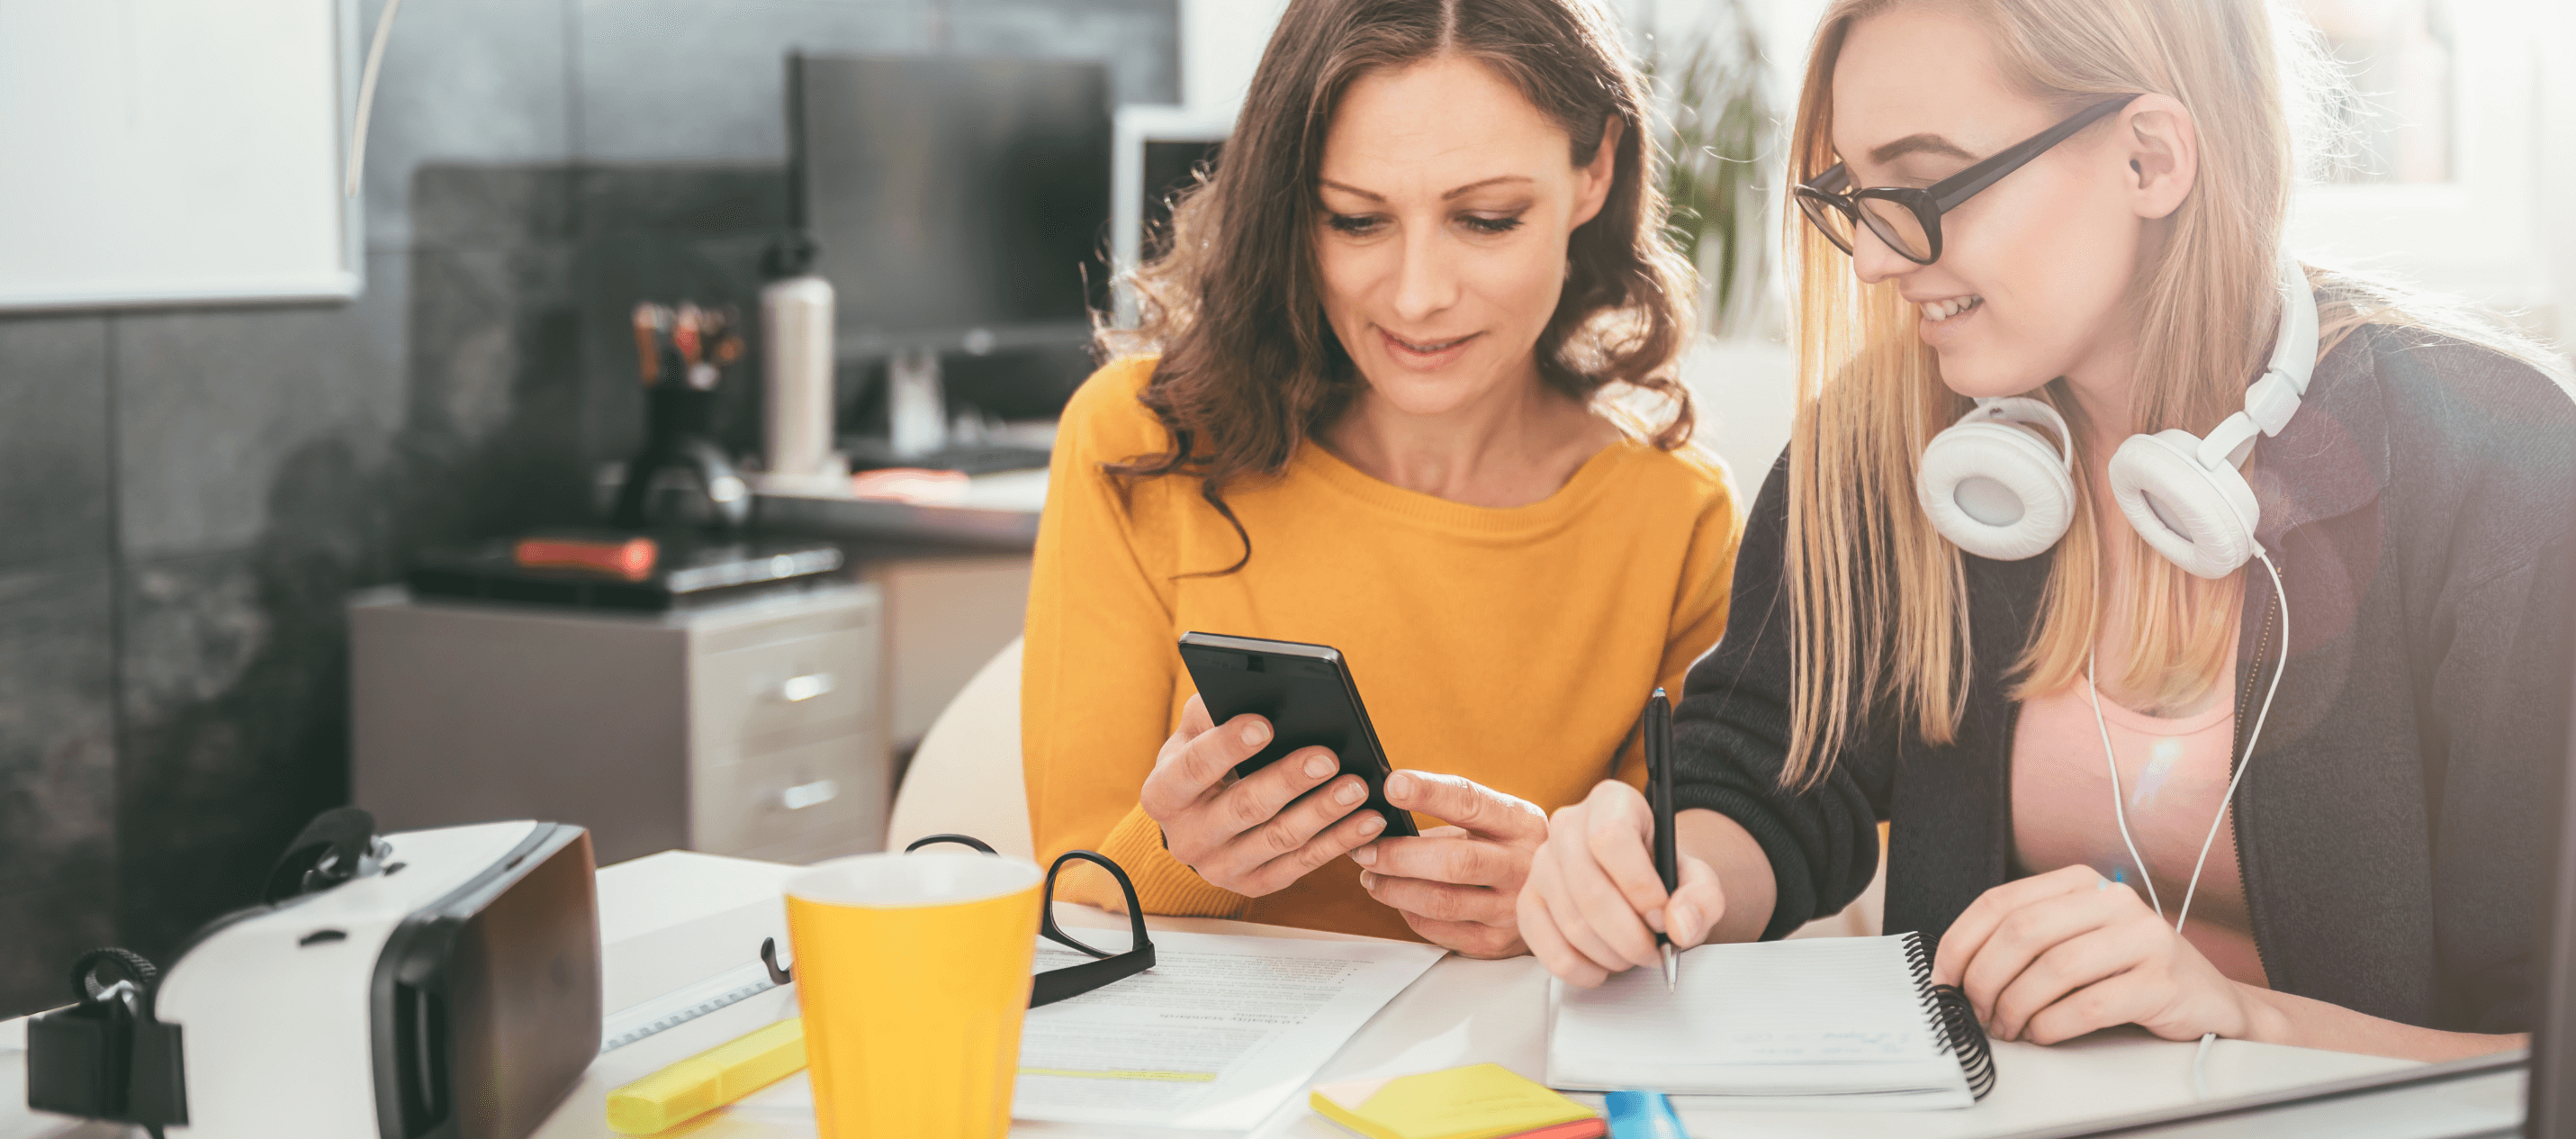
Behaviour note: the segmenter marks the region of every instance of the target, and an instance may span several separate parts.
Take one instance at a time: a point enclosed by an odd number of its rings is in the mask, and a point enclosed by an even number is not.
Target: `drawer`
[[[739,856],[783,845],[822,847],[858,843],[871,850],[882,846],[890,795],[890,768],[880,732],[864,731],[748,756],[721,768],[700,768],[691,775],[690,846],[701,852]]]
[[[815,735],[827,725],[879,718],[880,687],[878,661],[881,649],[878,626],[872,621],[854,628],[703,655],[693,660],[689,694],[696,766],[723,766],[741,757]]]

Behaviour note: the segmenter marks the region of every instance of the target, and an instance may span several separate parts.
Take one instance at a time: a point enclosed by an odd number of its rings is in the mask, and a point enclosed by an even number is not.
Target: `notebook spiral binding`
[[[1904,951],[1928,1018],[1944,1036],[1947,1046],[1960,1063],[1974,1098],[1983,1099],[1996,1083],[1996,1071],[1989,1041],[1965,993],[1956,986],[1931,983],[1931,951],[1918,931],[1904,934]]]

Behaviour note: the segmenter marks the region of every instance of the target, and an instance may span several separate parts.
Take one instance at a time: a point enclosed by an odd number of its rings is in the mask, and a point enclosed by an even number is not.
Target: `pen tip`
[[[1661,947],[1663,972],[1669,994],[1677,990],[1677,954],[1673,946],[1666,944]]]

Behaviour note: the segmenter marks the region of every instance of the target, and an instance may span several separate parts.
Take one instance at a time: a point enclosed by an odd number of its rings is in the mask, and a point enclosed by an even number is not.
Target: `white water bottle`
[[[850,480],[845,456],[834,450],[835,400],[834,289],[830,282],[810,269],[814,252],[811,240],[801,238],[782,243],[771,251],[771,267],[776,279],[762,289],[760,302],[763,338],[765,490],[794,494],[848,494]]]

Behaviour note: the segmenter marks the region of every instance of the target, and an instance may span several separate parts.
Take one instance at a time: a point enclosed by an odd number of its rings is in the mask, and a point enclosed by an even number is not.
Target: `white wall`
[[[2555,82],[2546,74],[2544,38],[2533,36],[2535,25],[2564,21],[2564,0],[2471,0],[2449,5],[2456,69],[2452,180],[2445,184],[2307,185],[2294,202],[2288,242],[2302,255],[2379,268],[2435,290],[2457,294],[2520,316],[2530,330],[2545,333],[2562,324],[2550,256],[2534,235],[2551,196],[2545,193],[2546,86]]]
[[[1237,109],[1270,35],[1286,5],[1286,0],[1181,0],[1181,84],[1184,106],[1193,113],[1231,118]]]
[[[2554,301],[2555,335],[2563,351],[2576,352],[2576,4],[2549,4],[2534,30],[2542,58],[2539,181],[2542,205],[2536,242]]]
[[[1727,463],[1747,504],[1780,452],[1786,447],[1793,413],[1794,355],[1786,345],[1764,340],[1704,340],[1684,361],[1681,377],[1697,401],[1698,425],[1694,439]]]
[[[219,6],[184,0],[129,0],[122,4],[0,0],[0,183],[0,308],[86,308],[213,301],[342,300],[357,294],[362,267],[354,207],[344,199],[341,178],[356,46],[353,5],[334,0],[239,0]]]

